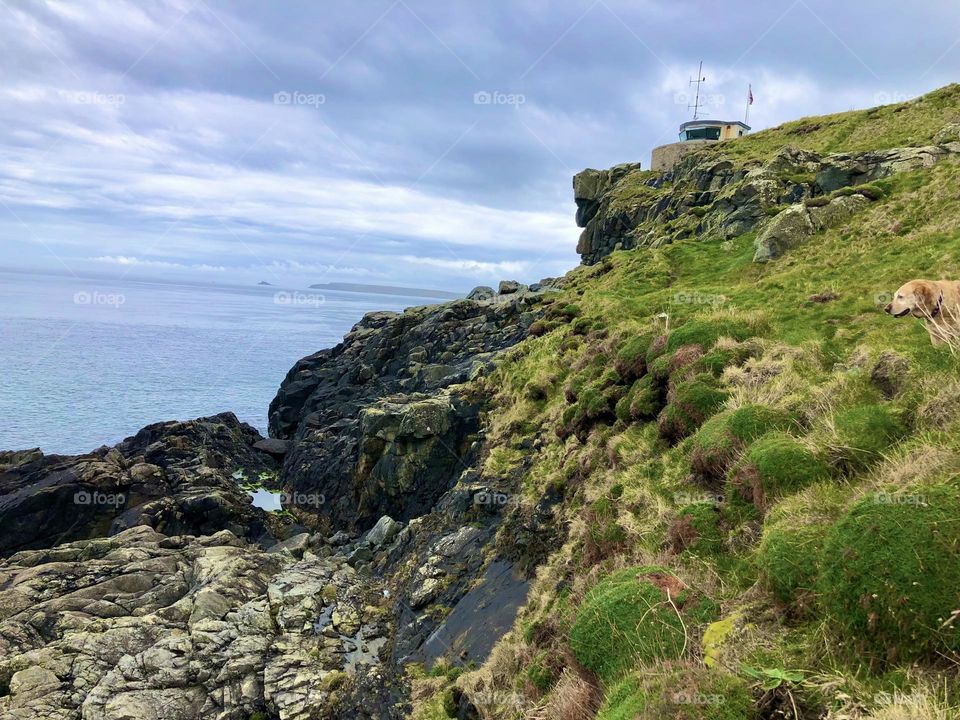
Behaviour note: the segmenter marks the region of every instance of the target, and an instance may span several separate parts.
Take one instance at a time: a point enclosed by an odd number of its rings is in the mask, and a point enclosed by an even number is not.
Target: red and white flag
[[[752,91],[752,85],[748,85],[748,105],[752,105],[754,101],[754,97]]]

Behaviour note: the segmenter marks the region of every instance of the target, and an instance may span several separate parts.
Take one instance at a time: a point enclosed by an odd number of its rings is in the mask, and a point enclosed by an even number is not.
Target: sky
[[[647,167],[652,147],[675,140],[678,124],[690,118],[690,79],[703,59],[707,117],[743,120],[748,83],[755,94],[749,121],[756,131],[798,117],[902,101],[959,79],[960,3],[943,1],[731,0],[716,2],[665,0],[341,0],[270,2],[247,0],[0,0],[0,266],[75,275],[98,274],[236,284],[262,281],[298,288],[317,281],[393,284],[461,291],[509,277],[526,282],[561,274],[578,263],[571,176],[582,169],[638,161]]]

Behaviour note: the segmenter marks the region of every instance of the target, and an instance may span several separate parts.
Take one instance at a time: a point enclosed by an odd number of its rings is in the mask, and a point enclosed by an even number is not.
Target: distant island
[[[258,286],[272,286],[272,284],[266,281],[260,281],[259,283],[258,281]]]
[[[310,285],[309,289],[375,294],[444,299],[456,299],[464,295],[446,291],[399,286],[379,285],[356,283],[333,282]]]

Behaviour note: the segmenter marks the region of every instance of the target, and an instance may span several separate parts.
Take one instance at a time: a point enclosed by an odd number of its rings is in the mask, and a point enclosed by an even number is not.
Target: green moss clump
[[[756,405],[746,405],[734,410],[717,415],[709,419],[692,438],[691,465],[694,472],[702,480],[708,482],[721,480],[738,455],[747,444],[769,431],[789,427],[792,418],[782,410]]]
[[[728,495],[736,493],[763,511],[779,498],[802,489],[827,478],[829,474],[829,467],[805,446],[787,433],[775,432],[763,436],[748,447],[739,461],[729,473],[728,484]]]
[[[562,413],[560,425],[556,429],[557,436],[564,439],[573,433],[581,441],[585,440],[591,428],[598,422],[615,420],[614,407],[627,393],[627,389],[621,383],[619,375],[613,368],[602,373],[598,379],[590,380],[589,369],[569,379],[564,389],[565,398],[572,403]]]
[[[646,357],[652,341],[651,336],[639,336],[629,338],[620,349],[616,356],[615,363],[615,368],[624,381],[628,383],[643,376],[647,370]]]
[[[678,384],[673,390],[671,400],[658,416],[658,431],[662,437],[672,442],[676,442],[691,434],[709,417],[718,411],[727,398],[727,393],[716,386],[716,381],[712,376],[704,374]]]
[[[544,694],[549,691],[554,684],[556,679],[554,672],[549,663],[546,652],[542,652],[537,654],[533,661],[527,669],[527,678],[531,684],[539,693]]]
[[[660,355],[648,362],[648,368],[649,376],[655,381],[661,384],[665,385],[672,371],[671,355]]]
[[[911,495],[869,495],[852,506],[830,530],[821,554],[821,570],[817,584],[822,607],[830,620],[852,647],[878,662],[905,662],[960,650],[960,624],[952,614],[959,608],[957,590],[960,585],[960,489],[951,485],[921,486]]]
[[[673,720],[749,720],[756,717],[756,711],[750,689],[743,680],[729,673],[696,667],[681,667],[675,670],[660,672],[654,675],[637,673],[626,676],[610,688],[597,715],[597,720],[660,720],[667,717]]]
[[[722,551],[724,538],[720,525],[720,510],[715,504],[703,502],[687,506],[680,510],[668,533],[668,543],[677,551],[688,551],[698,555],[706,555],[715,554]]]
[[[752,349],[746,345],[739,345],[731,347],[716,347],[699,359],[694,366],[698,372],[708,372],[719,378],[725,368],[732,366],[738,366],[744,363],[752,354]]]
[[[627,538],[626,530],[617,521],[617,505],[614,497],[603,497],[594,502],[586,514],[587,529],[585,553],[585,557],[590,564],[612,555],[621,549]]]
[[[652,376],[646,375],[633,383],[628,392],[617,402],[616,411],[617,418],[625,422],[654,419],[662,407],[661,389],[654,383]]]
[[[687,625],[712,619],[716,614],[716,605],[706,598],[695,594],[666,569],[654,566],[625,569],[610,575],[588,592],[578,611],[569,635],[570,647],[580,663],[593,672],[604,682],[610,682],[639,663],[678,658],[684,648],[686,636],[678,611],[688,614]]]
[[[546,314],[548,318],[568,322],[572,321],[581,315],[581,310],[578,305],[571,303],[562,306],[558,305],[553,305],[548,309]]]
[[[779,602],[792,608],[800,616],[811,609],[821,552],[829,529],[843,510],[845,499],[843,489],[828,481],[813,486],[777,504],[767,516],[763,528],[763,533],[757,550],[756,559],[761,579]]]
[[[756,334],[748,321],[732,317],[721,320],[691,320],[671,332],[667,340],[666,351],[673,351],[684,345],[699,345],[706,350],[710,349],[720,337],[730,337],[741,342]]]
[[[578,335],[586,335],[597,326],[596,324],[592,319],[580,317],[575,320],[571,326],[573,334]]]
[[[881,458],[883,453],[894,443],[905,435],[907,431],[899,417],[888,405],[868,404],[842,411],[833,418],[837,436],[832,455],[833,462],[846,472],[853,473],[864,470]]]

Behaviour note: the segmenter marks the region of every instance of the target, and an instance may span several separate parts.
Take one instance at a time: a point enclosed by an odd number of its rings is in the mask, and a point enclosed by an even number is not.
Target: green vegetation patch
[[[692,438],[691,465],[694,472],[701,480],[708,482],[722,480],[726,472],[745,446],[768,431],[789,427],[791,419],[788,413],[778,409],[756,405],[745,405],[734,410],[716,415],[708,420],[704,424]]]
[[[634,383],[623,397],[618,402],[616,406],[616,417],[624,422],[643,420],[650,420],[656,417],[663,405],[661,388],[650,375],[646,375]]]
[[[757,550],[756,559],[761,578],[779,602],[792,608],[798,614],[803,614],[811,607],[822,549],[829,529],[842,512],[845,500],[843,490],[828,481],[811,487],[776,505],[766,518],[760,543]]]
[[[661,668],[661,674],[651,675],[637,673],[629,675],[611,687],[597,716],[597,720],[660,720],[667,718],[674,720],[748,720],[757,716],[750,690],[743,680],[729,673],[694,667],[682,667],[671,671]]]
[[[698,319],[690,320],[671,332],[666,343],[666,351],[673,351],[684,345],[699,345],[705,350],[709,350],[720,337],[729,337],[741,342],[756,334],[756,325],[748,320],[732,316],[720,318]]]
[[[713,503],[702,502],[686,506],[679,511],[675,520],[668,531],[668,544],[676,551],[689,551],[698,555],[708,555],[720,552],[723,548],[724,536],[720,526],[720,509]]]
[[[647,370],[647,356],[652,340],[651,336],[636,336],[628,339],[620,348],[615,359],[615,368],[623,380],[628,383],[643,376]]]
[[[849,645],[877,661],[908,661],[960,649],[960,624],[955,615],[960,606],[960,489],[952,485],[919,486],[914,494],[867,496],[851,507],[830,530],[821,554],[821,570],[817,585],[823,609]]]
[[[578,611],[569,635],[570,646],[578,661],[605,682],[610,682],[639,663],[679,658],[688,642],[685,626],[713,619],[716,613],[715,603],[687,588],[677,577],[663,567],[646,566],[626,569],[610,575],[588,592]]]
[[[832,460],[837,466],[850,473],[862,471],[882,458],[882,454],[906,434],[907,430],[895,410],[890,405],[876,404],[867,404],[841,411],[834,418],[834,425],[836,432],[836,443],[832,450]]]
[[[775,432],[764,435],[749,446],[739,461],[729,473],[728,494],[736,493],[763,511],[779,498],[803,489],[830,476],[827,464],[795,438],[784,432]]]
[[[715,378],[707,374],[700,374],[690,380],[678,383],[673,389],[669,403],[658,416],[658,431],[662,437],[672,442],[676,442],[691,434],[708,418],[719,410],[727,398],[727,393],[718,387]]]

